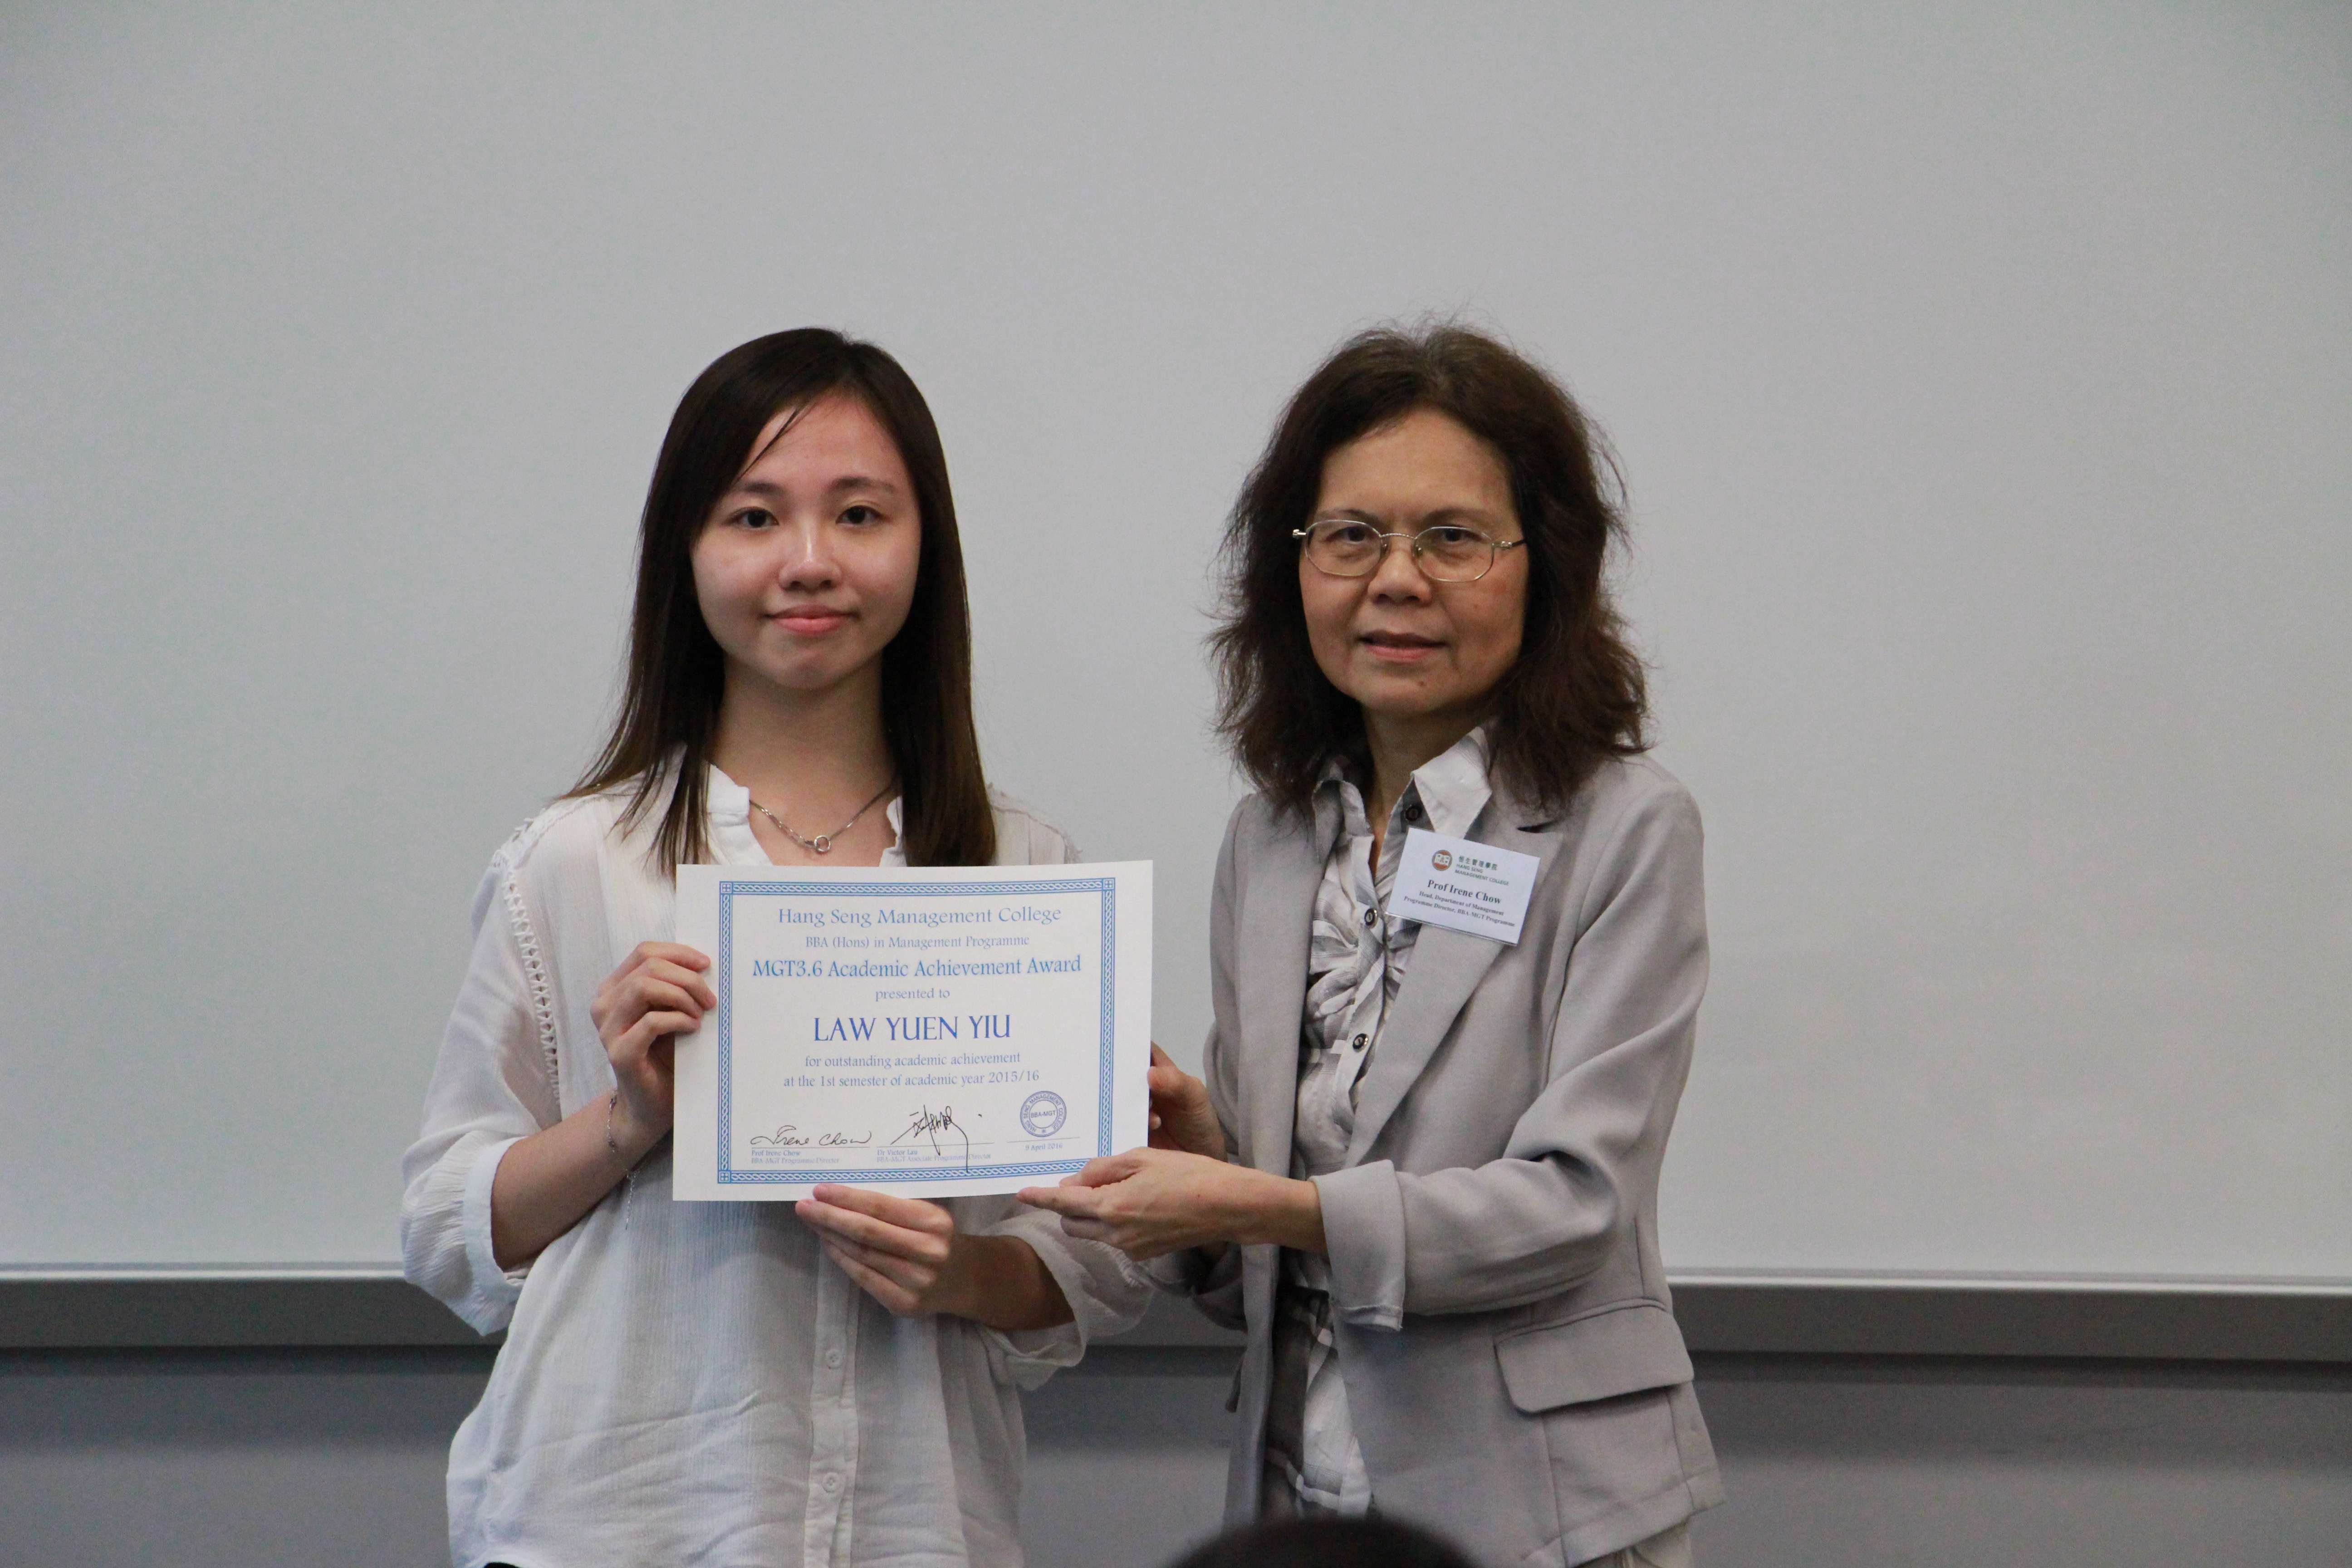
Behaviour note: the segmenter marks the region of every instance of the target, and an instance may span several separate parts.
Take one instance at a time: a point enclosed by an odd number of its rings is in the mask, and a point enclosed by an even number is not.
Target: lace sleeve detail
[[[556,1088],[558,1103],[561,1100],[560,1062],[554,1002],[543,953],[511,860],[504,867],[502,899],[527,987],[530,1004],[550,1084]]]
[[[516,890],[518,854],[503,852],[494,858],[474,900],[474,950],[450,1016],[425,1098],[422,1130],[403,1160],[404,1193],[401,1224],[404,1272],[411,1281],[443,1301],[480,1333],[504,1328],[514,1310],[528,1267],[502,1268],[492,1247],[491,1199],[497,1167],[512,1145],[562,1120],[556,1083],[557,1034],[551,969],[535,927],[530,900]]]

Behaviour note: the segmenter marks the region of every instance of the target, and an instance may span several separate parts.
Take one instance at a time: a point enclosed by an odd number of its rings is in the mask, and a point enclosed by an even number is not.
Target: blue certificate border
[[[733,901],[738,897],[770,898],[781,896],[997,898],[1030,894],[1097,893],[1100,910],[1099,1008],[1099,1068],[1097,1157],[1116,1152],[1111,1146],[1115,1045],[1116,879],[1068,878],[961,882],[748,880],[721,878],[719,887],[718,1142],[716,1181],[722,1185],[905,1183],[944,1179],[939,1168],[897,1166],[856,1169],[740,1170],[731,1165]],[[1057,1161],[987,1164],[949,1180],[1065,1174],[1082,1169],[1086,1158]]]

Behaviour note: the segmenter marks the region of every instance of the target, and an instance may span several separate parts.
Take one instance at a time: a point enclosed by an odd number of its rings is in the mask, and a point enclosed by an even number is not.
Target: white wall
[[[1657,668],[1663,752],[1708,812],[1717,977],[1669,1176],[1665,1243],[1676,1265],[2352,1275],[2352,22],[2339,6],[1990,7],[338,7],[18,6],[0,19],[0,980],[12,1116],[0,1149],[0,1259],[21,1262],[377,1259],[393,1254],[396,1166],[465,949],[465,903],[488,851],[585,759],[611,697],[641,490],[673,401],[708,358],[756,332],[814,321],[872,334],[904,358],[940,414],[967,527],[991,765],[1102,855],[1160,863],[1159,1035],[1198,1049],[1208,863],[1235,785],[1205,740],[1204,608],[1218,522],[1283,396],[1339,336],[1386,316],[1461,310],[1554,364],[1617,439],[1635,500],[1628,601]]]

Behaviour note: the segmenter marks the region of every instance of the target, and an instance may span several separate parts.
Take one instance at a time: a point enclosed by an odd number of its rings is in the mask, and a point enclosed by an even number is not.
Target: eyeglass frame
[[[1479,581],[1491,573],[1506,550],[1525,545],[1526,537],[1501,541],[1465,523],[1429,523],[1412,532],[1375,531],[1374,537],[1381,542],[1380,555],[1366,572],[1356,574],[1335,573],[1317,563],[1308,552],[1315,530],[1326,523],[1342,523],[1356,526],[1371,526],[1366,520],[1358,518],[1321,518],[1291,531],[1292,536],[1300,542],[1301,555],[1320,574],[1345,581],[1361,580],[1378,575],[1390,555],[1389,540],[1406,540],[1413,569],[1433,584],[1465,584]],[[1423,564],[1423,537],[1437,527],[1455,528],[1484,540],[1489,548],[1489,562],[1477,574],[1465,578],[1441,578],[1429,574]]]

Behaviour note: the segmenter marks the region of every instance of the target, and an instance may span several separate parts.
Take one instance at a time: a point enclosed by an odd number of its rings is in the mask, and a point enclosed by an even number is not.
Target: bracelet
[[[625,1181],[634,1182],[635,1165],[624,1157],[614,1137],[613,1131],[613,1120],[619,1098],[617,1087],[608,1097],[604,1135],[608,1152],[616,1163],[622,1165]]]

